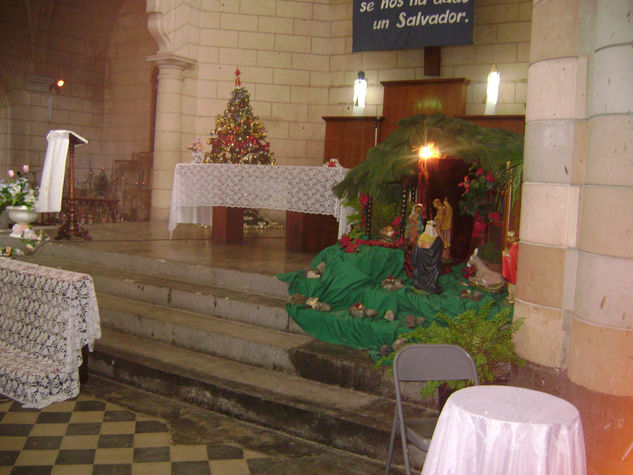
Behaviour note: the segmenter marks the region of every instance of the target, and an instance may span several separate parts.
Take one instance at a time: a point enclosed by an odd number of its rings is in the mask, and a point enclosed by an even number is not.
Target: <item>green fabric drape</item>
[[[420,295],[412,290],[412,282],[403,269],[405,255],[402,250],[375,246],[361,245],[356,253],[343,252],[337,244],[321,251],[311,262],[314,268],[322,262],[326,262],[326,270],[319,279],[308,279],[303,271],[276,275],[279,279],[289,284],[289,294],[301,294],[332,305],[332,312],[317,311],[305,305],[286,305],[287,312],[307,334],[327,342],[361,349],[378,350],[384,344],[390,345],[397,339],[398,335],[407,331],[405,316],[412,315],[425,318],[424,327],[436,320],[439,313],[455,317],[469,309],[477,310],[491,299],[495,301],[489,314],[493,315],[501,310],[506,293],[497,294],[483,293],[483,298],[477,302],[459,296],[462,291],[469,288],[462,277],[463,265],[454,266],[451,272],[440,276],[439,282],[444,291],[438,295]],[[375,318],[356,318],[349,315],[348,308],[356,303],[362,303],[366,308],[379,311]],[[389,291],[382,288],[382,281],[389,276],[402,279],[408,286],[397,291]],[[396,316],[393,322],[385,319],[384,315],[387,310],[392,310]]]

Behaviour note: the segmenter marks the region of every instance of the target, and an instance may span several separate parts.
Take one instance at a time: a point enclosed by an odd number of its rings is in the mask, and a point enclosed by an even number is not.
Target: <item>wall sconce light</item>
[[[487,79],[487,90],[486,97],[485,114],[487,115],[494,114],[498,98],[499,87],[500,81],[500,76],[496,67],[496,65],[492,64]]]
[[[367,81],[365,78],[365,73],[362,71],[358,71],[357,78],[354,82],[354,94],[353,103],[354,107],[365,108],[365,101],[367,86]]]
[[[57,81],[53,83],[49,86],[49,90],[52,92],[59,92],[64,85],[65,83],[66,82],[62,79],[58,79]]]
[[[53,100],[53,96],[59,93],[65,84],[64,80],[60,78],[50,85],[49,88],[50,93],[48,97],[48,120],[51,120]]]

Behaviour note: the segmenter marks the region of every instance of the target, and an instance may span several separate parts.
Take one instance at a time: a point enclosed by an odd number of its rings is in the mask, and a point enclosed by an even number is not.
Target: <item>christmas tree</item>
[[[238,68],[235,73],[236,77],[234,90],[223,115],[217,117],[215,127],[211,132],[207,143],[211,146],[210,151],[205,154],[204,163],[262,164],[274,164],[275,160],[270,151],[270,145],[266,139],[266,130],[258,117],[254,116],[250,102],[250,96],[247,90],[241,86],[240,72]]]

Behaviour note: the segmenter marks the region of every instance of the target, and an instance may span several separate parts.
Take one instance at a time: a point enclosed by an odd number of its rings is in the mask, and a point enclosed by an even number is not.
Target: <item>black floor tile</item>
[[[14,451],[0,450],[0,466],[10,466],[14,465],[15,462],[20,452],[21,451]]]
[[[9,411],[14,412],[37,412],[40,410],[33,408],[24,408],[21,403],[14,401],[11,405]]]
[[[34,450],[55,450],[60,448],[63,436],[32,436],[27,439],[23,449]]]
[[[11,475],[49,475],[52,471],[53,466],[17,466],[12,469]]]
[[[95,449],[78,449],[74,450],[60,450],[57,457],[55,464],[58,465],[63,465],[92,464],[94,460],[95,454]]]
[[[132,475],[132,464],[99,464],[93,466],[92,475]]]
[[[109,434],[105,435],[100,435],[97,448],[129,448],[133,447],[134,435],[132,434]]]
[[[40,412],[37,419],[36,423],[64,423],[69,422],[70,418],[71,418],[72,412]]]
[[[28,436],[31,430],[32,430],[33,424],[0,424],[0,436]]]
[[[101,423],[70,423],[67,428],[66,435],[92,435],[99,434],[101,429]]]
[[[170,461],[170,447],[149,447],[145,448],[134,448],[134,457],[133,459],[134,463],[145,462],[163,462]]]
[[[243,452],[241,448],[226,445],[216,446],[209,445],[207,448],[207,452],[209,460],[234,459],[243,458]]]
[[[172,462],[171,467],[171,471],[172,475],[211,475],[208,461],[186,461],[184,462]]]

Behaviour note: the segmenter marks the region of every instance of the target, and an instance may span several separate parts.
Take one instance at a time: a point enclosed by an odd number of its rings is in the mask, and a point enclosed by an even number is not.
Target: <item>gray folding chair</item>
[[[405,421],[403,410],[400,382],[446,381],[451,380],[473,380],[475,385],[479,384],[476,366],[471,356],[462,348],[456,345],[440,344],[413,344],[404,347],[396,354],[393,364],[393,370],[396,394],[396,406],[390,440],[385,473],[388,475],[390,471],[396,435],[399,431],[402,444],[403,453],[407,475],[411,474],[407,442],[411,443],[422,451],[428,451],[430,440],[416,431],[416,425],[414,420]]]

